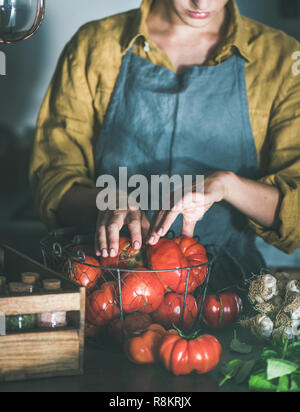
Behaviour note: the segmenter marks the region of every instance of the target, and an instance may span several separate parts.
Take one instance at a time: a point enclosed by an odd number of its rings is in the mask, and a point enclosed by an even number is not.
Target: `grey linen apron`
[[[186,68],[182,74],[177,74],[164,67],[155,65],[135,54],[132,47],[123,58],[122,65],[97,144],[95,154],[96,176],[107,174],[114,176],[118,181],[119,167],[128,167],[128,177],[139,173],[149,178],[153,175],[203,175],[216,170],[230,170],[240,176],[256,180],[259,176],[259,165],[249,116],[244,59],[238,55],[230,58],[217,66],[195,66]],[[196,225],[195,234],[210,254],[219,256],[214,266],[210,284],[215,289],[221,289],[229,285],[238,284],[253,273],[257,273],[265,264],[255,245],[255,236],[247,227],[247,218],[224,201],[215,204]],[[181,234],[182,216],[179,216],[171,228],[177,236]],[[147,214],[150,220],[153,212],[149,211]]]

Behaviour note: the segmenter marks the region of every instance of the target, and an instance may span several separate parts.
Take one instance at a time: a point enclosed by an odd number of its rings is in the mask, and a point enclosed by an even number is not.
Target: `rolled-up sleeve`
[[[281,250],[287,253],[294,253],[300,246],[300,75],[293,74],[292,70],[286,74],[286,84],[282,86],[282,91],[275,102],[270,120],[268,134],[264,150],[264,162],[262,166],[264,177],[259,180],[260,182],[277,187],[281,194],[281,201],[278,212],[278,218],[274,229],[269,229],[262,226],[251,220],[249,222],[254,231],[266,241]]]
[[[41,218],[49,228],[57,227],[56,211],[63,196],[75,183],[89,187],[95,187],[94,178],[94,170],[92,140],[94,133],[94,117],[93,102],[86,77],[86,59],[83,52],[84,46],[78,47],[81,38],[77,35],[68,43],[63,52],[41,108],[38,119],[35,139],[30,168],[30,181]]]

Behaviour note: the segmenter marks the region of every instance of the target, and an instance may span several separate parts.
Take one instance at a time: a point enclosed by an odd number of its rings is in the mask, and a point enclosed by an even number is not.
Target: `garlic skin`
[[[289,340],[293,340],[294,336],[293,329],[292,327],[286,327],[284,330],[284,334],[287,339]]]
[[[300,282],[295,280],[292,280],[287,284],[286,289],[287,293],[296,293],[300,294]]]
[[[298,337],[299,339],[300,335],[300,320],[294,320],[292,323],[291,329],[292,329],[293,336]]]
[[[269,289],[268,294],[264,296],[264,301],[266,301],[266,302],[270,300],[274,297],[278,295],[277,285],[277,281],[275,277],[267,274],[262,276],[262,279],[266,290]]]
[[[292,312],[291,313],[291,319],[294,320],[299,320],[300,322],[300,306],[299,308],[295,310]]]
[[[263,336],[267,338],[269,338],[272,334],[274,326],[274,324],[272,320],[269,317],[265,316],[261,316],[261,317],[257,319],[259,325]]]

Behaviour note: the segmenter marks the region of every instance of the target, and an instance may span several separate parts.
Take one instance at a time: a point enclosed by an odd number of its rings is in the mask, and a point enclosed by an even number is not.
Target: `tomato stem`
[[[186,334],[180,329],[173,324],[173,328],[178,332],[179,336],[183,338],[184,339],[189,340],[193,340],[200,336],[201,334],[200,330],[199,329],[195,331],[190,333],[191,334]]]

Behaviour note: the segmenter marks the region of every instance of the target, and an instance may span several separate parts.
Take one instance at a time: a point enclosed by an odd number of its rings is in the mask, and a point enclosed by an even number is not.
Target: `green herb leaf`
[[[262,360],[266,360],[271,357],[274,358],[278,357],[278,353],[276,351],[266,348],[264,348],[263,353],[262,351],[261,358]]]
[[[291,375],[291,377],[290,390],[288,391],[293,392],[300,392],[300,388],[299,383],[300,385],[300,380],[299,378],[297,382],[297,377],[293,375]]]
[[[267,360],[267,379],[270,380],[277,378],[279,378],[282,376],[288,375],[294,372],[298,369],[298,365],[295,363],[286,360],[280,359],[271,358]]]
[[[246,381],[246,380],[251,374],[251,373],[253,370],[256,363],[256,360],[252,359],[254,360],[249,360],[245,362],[236,375],[234,381],[235,379],[235,383],[240,384],[241,384]]]
[[[219,383],[219,387],[223,386],[227,381],[235,377],[238,372],[243,365],[243,361],[239,359],[235,359],[229,362],[228,362],[222,370],[225,375],[225,378]]]
[[[286,356],[289,360],[293,361],[298,362],[300,363],[300,342],[294,342],[296,343],[292,343],[288,346]]]
[[[285,375],[279,378],[279,382],[277,388],[277,392],[289,392],[289,376]]]
[[[231,341],[230,348],[233,351],[242,354],[247,354],[251,353],[253,349],[252,346],[249,345],[245,343],[240,342],[237,338],[236,331],[234,331],[234,339]]]
[[[278,387],[266,379],[266,374],[265,372],[260,374],[254,375],[252,375],[249,380],[249,389],[254,391],[263,392],[276,392],[277,388]]]

